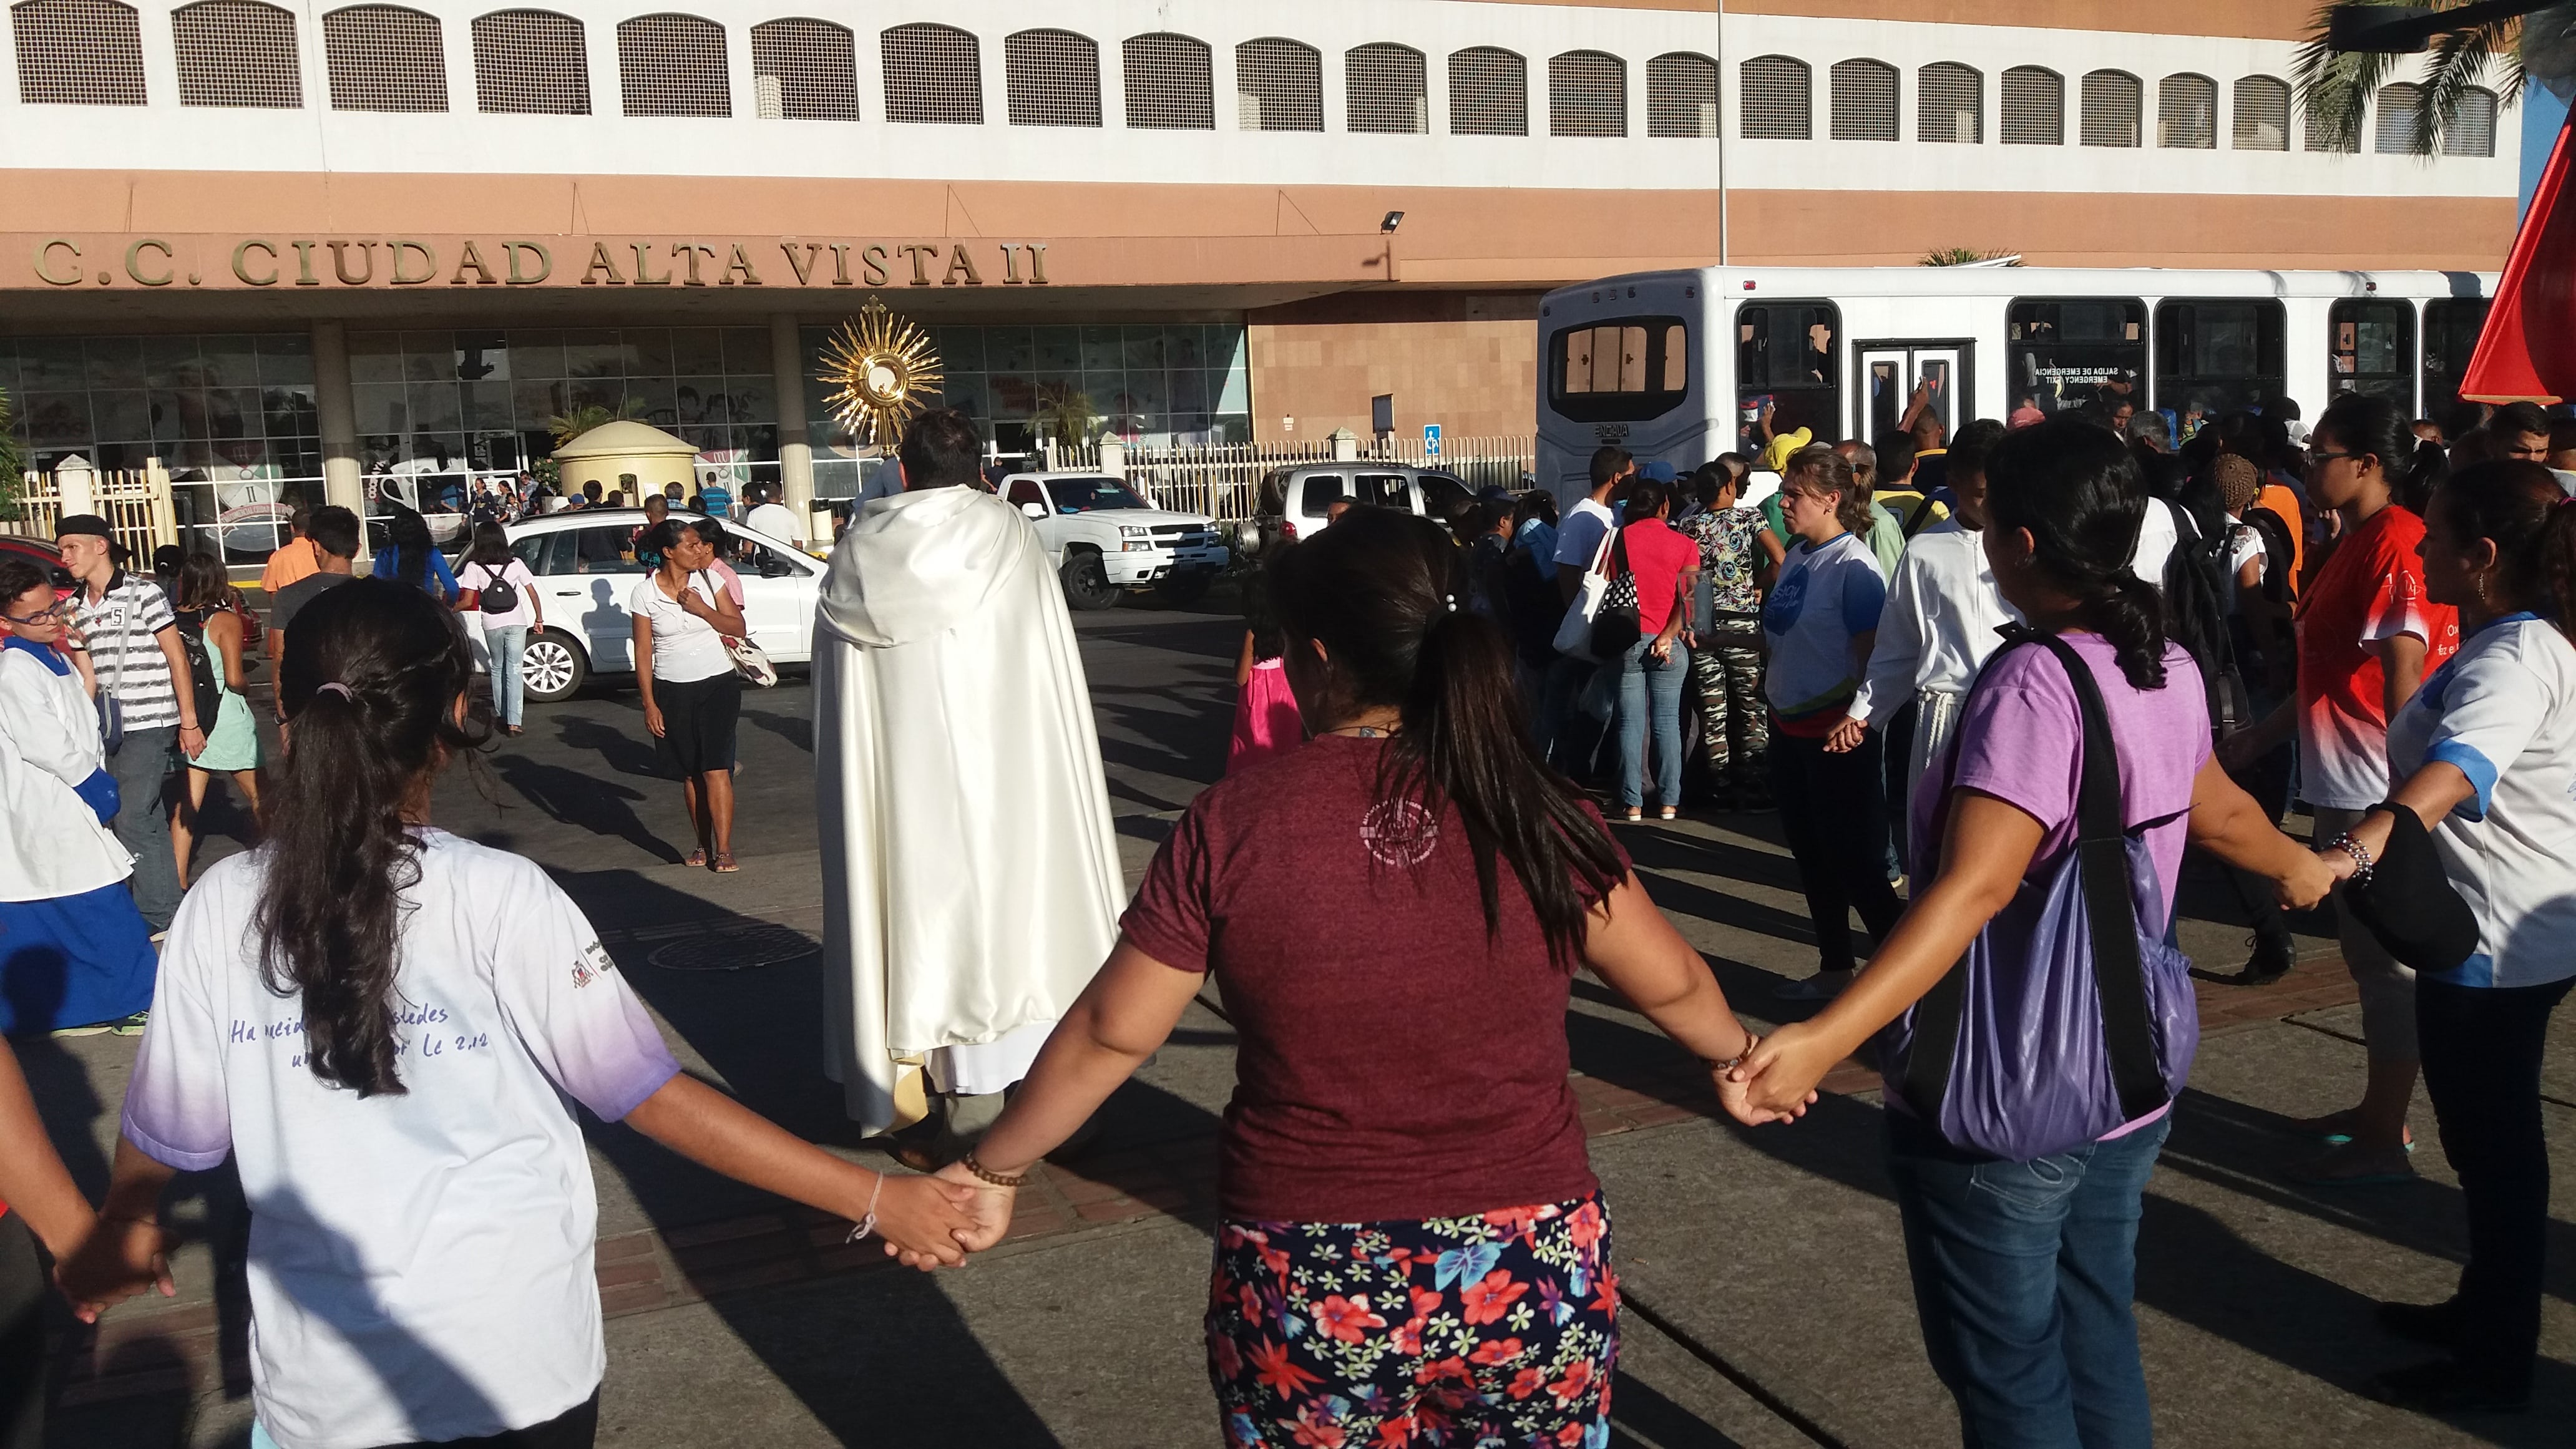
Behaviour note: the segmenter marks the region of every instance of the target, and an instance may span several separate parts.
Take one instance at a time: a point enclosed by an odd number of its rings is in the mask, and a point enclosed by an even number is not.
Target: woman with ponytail
[[[1935,1371],[1955,1397],[1968,1443],[2145,1447],[2152,1431],[2131,1303],[2142,1193],[2168,1129],[2169,1104],[2141,1112],[2093,1141],[2021,1162],[1997,1158],[1946,1138],[1939,1117],[1908,1094],[1911,1080],[1890,1042],[1885,1123],[1923,1334]],[[2158,594],[2128,569],[2148,501],[2133,456],[2115,434],[2065,417],[2010,432],[1988,456],[1985,549],[1999,591],[2025,621],[2069,649],[2099,695],[2117,757],[2122,825],[2143,847],[2133,854],[2135,931],[2150,940],[2167,934],[2186,841],[2272,881],[2285,906],[2305,907],[2323,896],[2329,876],[2320,861],[2283,835],[2211,759],[2206,700],[2189,653],[2165,638]],[[1985,951],[1988,969],[1962,977],[1959,1020],[2014,1024],[2061,991],[2094,991],[2084,933],[2033,929],[2031,902],[2075,846],[2085,730],[2075,679],[2053,649],[2031,641],[1993,654],[1963,705],[1950,750],[1925,773],[1910,814],[1919,893],[1865,971],[1819,1015],[1768,1035],[1738,1070],[1757,1112],[1803,1101],[1825,1074],[1932,991],[2008,905],[2023,939]],[[2190,1020],[2189,978],[2171,961],[2177,1011]],[[2066,1103],[2042,1097],[2031,1111],[2056,1114]],[[2061,1098],[2085,1077],[2069,1069]]]
[[[127,1098],[102,1228],[59,1273],[85,1314],[168,1278],[156,1209],[170,1177],[235,1161],[252,1216],[249,1244],[257,1447],[338,1449],[469,1439],[571,1449],[594,1442],[604,1352],[593,1248],[597,1213],[576,1101],[717,1171],[873,1228],[908,1262],[957,1261],[964,1193],[927,1178],[889,1179],[797,1140],[680,1069],[583,915],[533,861],[450,837],[428,822],[436,774],[478,741],[465,728],[471,657],[455,618],[422,589],[367,579],[319,595],[296,617],[276,684],[292,737],[263,794],[263,844],[209,868],[175,919]]]
[[[1229,1446],[1347,1443],[1411,1443],[1422,1430],[1451,1443],[1604,1442],[1618,1331],[1608,1216],[1587,1159],[1563,1024],[1573,970],[1587,965],[1719,1075],[1753,1046],[1704,963],[1649,901],[1597,812],[1528,743],[1505,633],[1466,601],[1468,560],[1428,519],[1360,508],[1270,565],[1291,684],[1312,737],[1301,749],[1213,785],[1194,801],[1152,863],[1108,962],[1051,1036],[1008,1110],[950,1177],[988,1191],[990,1216],[968,1247],[999,1240],[1019,1177],[1071,1134],[1164,1041],[1212,973],[1238,1035],[1237,1087],[1222,1127],[1208,1361]]]
[[[2525,460],[2474,464],[2440,485],[2426,518],[2421,550],[2427,598],[2457,609],[2464,642],[2392,719],[2386,742],[2395,789],[2319,852],[2339,879],[2356,879],[2385,855],[2401,808],[2421,822],[2450,886],[2468,903],[2479,927],[2475,952],[2453,970],[2417,975],[2414,1001],[2423,1075],[2467,1214],[2469,1258],[2454,1296],[2442,1304],[2382,1303],[2378,1320],[2391,1333],[2448,1351],[2445,1358],[2381,1375],[2380,1397],[2430,1413],[2521,1408],[2529,1399],[2539,1331],[2550,1176],[2540,1097],[2544,1045],[2552,1013],[2576,981],[2576,893],[2567,863],[2576,856],[2576,646],[2576,508],[2547,468]]]
[[[2388,796],[2388,724],[2427,675],[2458,648],[2459,630],[2454,607],[2428,599],[2419,549],[2426,530],[2419,509],[2444,470],[2441,448],[2416,439],[2408,417],[2383,398],[2347,393],[2330,405],[2309,436],[2307,459],[2309,498],[2341,515],[2340,538],[2303,592],[2295,617],[2298,657],[2296,698],[2226,743],[2226,763],[2243,772],[2294,733],[2298,746],[2299,798],[2311,805],[2317,840],[2333,840]],[[2366,1089],[2358,1106],[2298,1125],[2325,1146],[2322,1155],[2297,1170],[2304,1179],[2321,1185],[2360,1185],[2410,1180],[2412,1141],[2406,1118],[2419,1070],[2412,976],[2347,909],[2338,909],[2338,933],[2345,965],[2358,987],[2367,1057]]]

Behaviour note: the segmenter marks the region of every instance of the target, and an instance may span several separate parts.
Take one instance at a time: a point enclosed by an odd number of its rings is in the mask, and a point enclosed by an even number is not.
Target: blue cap
[[[1642,464],[1638,471],[1642,479],[1662,484],[1670,484],[1676,481],[1677,477],[1676,471],[1671,463],[1661,460],[1652,460]]]

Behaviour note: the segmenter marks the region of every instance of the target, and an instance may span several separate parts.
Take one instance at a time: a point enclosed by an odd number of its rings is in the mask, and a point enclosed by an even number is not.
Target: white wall
[[[1732,188],[2510,197],[2516,189],[2520,128],[2511,112],[2499,119],[2496,157],[2411,157],[2232,151],[2232,81],[2247,73],[2289,77],[2294,44],[2278,41],[1741,15],[1695,13],[1433,0],[1311,0],[1276,8],[1228,0],[1064,0],[1036,11],[1020,0],[944,0],[939,6],[707,0],[686,7],[727,27],[736,114],[731,120],[619,117],[614,28],[649,5],[585,0],[551,6],[586,22],[597,116],[482,115],[473,110],[470,20],[499,6],[418,0],[443,22],[455,111],[444,116],[329,111],[318,16],[333,5],[297,3],[306,107],[292,112],[178,107],[165,2],[142,0],[150,104],[141,108],[19,105],[14,66],[0,66],[0,166],[26,168],[765,176],[839,178],[1655,189],[1714,188],[1722,149]],[[1741,60],[1776,51],[1809,62],[1816,135],[1828,132],[1830,65],[1863,55],[1899,66],[1899,143],[1738,140],[1735,82]],[[749,27],[783,15],[817,15],[856,31],[860,123],[758,120],[749,86]],[[976,128],[886,124],[876,33],[912,20],[936,20],[981,36],[987,123]],[[2179,71],[2209,76],[2219,87],[2218,150],[2112,149],[2077,146],[2081,74],[2119,68],[2145,81],[2144,139],[2154,141],[2158,78]],[[1075,29],[1101,44],[1104,131],[1007,125],[1002,37],[1032,24]],[[1192,35],[1213,46],[1218,131],[1126,131],[1119,91],[1119,40],[1161,29]],[[1235,131],[1233,45],[1266,34],[1288,35],[1324,52],[1324,133]],[[1341,52],[1379,40],[1408,44],[1427,54],[1432,135],[1346,134]],[[1528,59],[1530,137],[1446,136],[1446,55],[1469,45],[1500,45]],[[1547,57],[1572,48],[1610,51],[1628,62],[1629,136],[1623,140],[1547,136]],[[1719,56],[1728,142],[1646,137],[1646,61],[1670,50]],[[1984,72],[1984,143],[1930,144],[1913,141],[1918,67],[1948,59]],[[2045,65],[2066,77],[2066,146],[2001,146],[1999,74],[2015,64]]]

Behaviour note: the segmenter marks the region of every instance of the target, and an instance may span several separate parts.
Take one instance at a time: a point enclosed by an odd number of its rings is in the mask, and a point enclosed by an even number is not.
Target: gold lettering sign
[[[156,236],[84,234],[24,238],[28,282],[0,284],[64,288],[84,286],[263,288],[286,286],[355,289],[574,286],[668,286],[785,289],[904,286],[958,288],[1048,285],[1045,242],[946,238],[870,240],[519,236]],[[557,249],[569,246],[564,267],[557,267]]]

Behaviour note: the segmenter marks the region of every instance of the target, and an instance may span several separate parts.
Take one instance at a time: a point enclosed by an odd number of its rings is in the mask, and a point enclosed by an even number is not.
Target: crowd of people
[[[480,1439],[546,1447],[594,1441],[604,1352],[591,1260],[597,1213],[573,1102],[739,1179],[846,1218],[913,1267],[953,1266],[1002,1239],[1020,1186],[1165,1042],[1212,977],[1236,1034],[1237,1092],[1222,1129],[1206,1360],[1226,1444],[1607,1443],[1620,1314],[1613,1216],[1589,1164],[1564,1025],[1576,971],[1588,970],[1701,1062],[1720,1108],[1746,1128],[1795,1131],[1830,1069],[1876,1044],[1886,1141],[1925,1348],[1973,1444],[2143,1446],[2151,1421],[2132,1303],[2144,1192],[2192,1065],[2199,1020],[2173,920],[2186,854],[2203,852],[2260,905],[2250,985],[2288,965],[2281,915],[2334,898],[2370,1048],[2358,1106],[2298,1127],[2321,1186],[2406,1175],[2405,1105],[2420,1073],[2460,1180],[2471,1254],[2449,1301],[2378,1305],[2383,1327],[2438,1354],[2376,1381],[2384,1398],[2426,1411],[2520,1408],[2531,1395],[2549,1217],[2539,1075],[2547,1023],[2576,976],[2576,508],[2524,413],[2436,442],[2378,398],[2346,396],[2296,443],[2278,412],[2226,414],[2184,433],[2149,413],[1912,427],[1866,444],[1771,439],[1777,493],[1746,507],[1749,461],[1728,455],[1689,475],[1605,447],[1574,504],[1483,497],[1444,522],[1363,505],[1267,558],[1250,592],[1230,771],[1183,809],[1122,913],[1096,739],[1063,599],[1017,511],[975,489],[973,424],[944,411],[915,420],[900,457],[908,491],[862,509],[827,587],[816,680],[827,906],[834,1072],[870,1132],[921,1118],[924,1090],[957,1102],[919,1176],[879,1172],[811,1147],[683,1073],[583,916],[535,863],[439,831],[431,784],[483,738],[451,591],[518,587],[482,535],[451,583],[398,533],[370,580],[349,579],[356,519],[319,509],[266,630],[284,745],[273,760],[225,752],[249,636],[204,570],[181,565],[179,607],[110,564],[106,526],[65,520],[66,601],[33,568],[0,558],[1,925],[73,962],[43,995],[10,959],[7,1007],[131,1024],[142,1036],[103,1208],[71,1186],[1,1053],[0,1342],[26,1344],[41,1240],[83,1317],[169,1283],[158,1202],[173,1174],[236,1163],[249,1204],[258,1441],[299,1449]],[[1807,894],[1819,969],[1784,989],[1814,1014],[1757,1033],[1649,895],[1603,805],[1638,822],[1654,808],[1775,809]],[[708,525],[658,519],[634,602],[648,724],[682,771],[706,859],[730,859],[722,636],[740,606],[710,575]],[[263,841],[179,890],[166,818],[125,819],[181,755],[195,780],[255,767]],[[15,1357],[0,1424],[42,1389]],[[2309,840],[2282,830],[2290,789],[2315,818]]]

